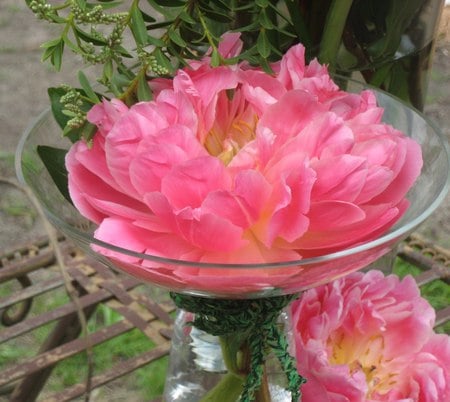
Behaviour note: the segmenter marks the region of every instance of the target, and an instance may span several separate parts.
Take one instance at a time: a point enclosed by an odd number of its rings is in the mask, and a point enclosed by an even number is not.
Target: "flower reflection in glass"
[[[99,128],[90,145],[80,140],[71,149],[66,158],[71,198],[81,213],[98,224],[95,238],[126,249],[168,258],[204,262],[237,263],[254,263],[298,260],[339,250],[376,238],[394,224],[409,206],[404,196],[420,173],[422,162],[420,145],[391,126],[381,122],[383,110],[377,106],[374,94],[368,89],[356,95],[343,91],[331,80],[326,68],[315,62],[305,65],[303,46],[297,45],[290,49],[281,61],[272,65],[273,75],[245,64],[211,67],[209,58],[193,62],[170,79],[157,79],[150,82],[155,100],[138,103],[130,107],[115,99],[105,100],[91,109],[87,118]],[[228,34],[219,48],[224,59],[236,55],[241,47],[238,35]],[[141,263],[149,268],[160,264],[122,255],[100,248],[101,252],[127,263]],[[184,281],[183,274],[179,272],[177,280]]]

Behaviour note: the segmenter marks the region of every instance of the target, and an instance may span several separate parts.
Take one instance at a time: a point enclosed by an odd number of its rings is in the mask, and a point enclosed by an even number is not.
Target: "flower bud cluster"
[[[100,52],[96,52],[95,44],[92,42],[83,41],[80,45],[81,54],[85,61],[92,64],[104,64],[112,58],[115,48],[121,45],[123,41],[123,33],[127,26],[126,13],[119,13],[112,15],[104,14],[102,10],[96,7],[89,12],[85,12],[78,7],[72,8],[77,21],[84,23],[97,24],[101,23],[106,24],[115,23],[109,36],[105,36],[103,33],[92,27],[89,34],[93,39],[93,41],[97,39],[100,43],[104,43]],[[115,53],[114,58],[117,60],[121,60],[121,55]]]
[[[84,123],[86,119],[86,113],[81,108],[83,104],[80,93],[73,88],[65,85],[61,87],[66,90],[66,94],[61,97],[60,101],[64,106],[64,114],[72,118],[67,122],[67,126],[74,128],[80,127]]]
[[[89,10],[83,10],[75,1],[72,3],[71,10],[76,21],[80,23],[91,24],[106,24],[123,23],[129,15],[125,12],[115,13],[109,14],[105,13],[103,7],[100,5],[95,6]]]
[[[48,15],[52,10],[52,6],[45,0],[32,0],[29,5],[30,9],[40,18],[45,19],[47,19]]]
[[[108,38],[109,46],[112,47],[121,45],[123,41],[123,33],[127,25],[125,19],[124,19],[117,21],[117,22]]]
[[[147,66],[147,73],[150,74],[155,74],[159,76],[167,75],[169,74],[169,70],[165,67],[160,64],[154,55],[149,53],[140,47],[137,52],[139,58],[141,62]]]
[[[103,64],[107,62],[110,58],[111,56],[110,51],[111,50],[105,47],[104,47],[100,53],[95,53],[95,50],[92,46],[92,49],[89,45],[87,48],[87,52],[83,53],[82,56],[85,61],[90,63],[93,64]]]

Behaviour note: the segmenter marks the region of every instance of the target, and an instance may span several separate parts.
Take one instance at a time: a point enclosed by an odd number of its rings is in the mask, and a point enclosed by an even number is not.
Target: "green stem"
[[[235,402],[239,400],[244,389],[246,378],[251,369],[251,357],[247,339],[248,333],[236,333],[236,334],[225,336],[220,336],[220,341],[224,363],[228,371],[216,385],[202,398],[200,402]],[[264,369],[261,385],[255,393],[255,402],[270,402],[271,400],[266,370]]]
[[[264,372],[260,388],[256,391],[255,396],[255,400],[259,402],[271,402],[271,397],[269,387],[269,382],[265,366],[264,368]]]
[[[332,70],[341,41],[348,14],[350,10],[353,0],[333,0],[329,8],[327,16],[320,46],[319,61],[322,63],[329,64],[331,70]]]
[[[233,337],[227,336],[219,336],[223,360],[226,367],[228,371],[237,375],[239,374],[240,370],[238,359],[238,352],[241,346],[240,344],[236,344],[237,340]]]
[[[236,402],[242,392],[244,380],[242,377],[238,376],[233,373],[229,372],[224,375],[220,382],[203,397],[199,402]]]

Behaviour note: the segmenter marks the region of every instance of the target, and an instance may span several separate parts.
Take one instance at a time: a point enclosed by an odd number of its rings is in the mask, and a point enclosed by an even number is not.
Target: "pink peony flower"
[[[292,303],[292,314],[298,371],[309,380],[302,388],[303,402],[335,402],[339,401],[360,402],[433,402],[450,400],[450,337],[433,333],[435,312],[425,299],[421,298],[419,290],[412,277],[407,277],[400,281],[394,274],[386,277],[379,271],[370,271],[365,274],[358,272],[323,286],[304,292],[300,299]]]
[[[382,109],[378,108],[373,93],[350,94],[340,90],[328,75],[326,68],[317,63],[305,64],[303,47],[299,45],[292,48],[274,68],[274,76],[246,65],[210,67],[208,59],[192,62],[190,67],[178,71],[172,80],[156,80],[150,83],[156,96],[153,101],[135,104],[129,108],[116,99],[93,106],[87,118],[99,127],[90,148],[82,140],[72,147],[66,159],[69,176],[69,190],[74,203],[83,215],[98,224],[97,239],[132,251],[179,260],[215,263],[268,263],[278,261],[291,261],[335,251],[376,238],[399,219],[408,206],[405,195],[419,174],[422,163],[419,145],[392,127],[381,122]],[[219,289],[262,289],[288,283],[291,275],[299,275],[300,269],[288,268],[284,271],[256,270],[203,270],[199,268],[164,266],[102,249],[104,253],[117,259],[136,274],[147,277],[160,283],[184,286],[212,286]],[[236,55],[240,49],[238,37],[226,36],[220,49],[226,57]],[[308,286],[315,281],[309,272]],[[227,281],[221,282],[222,277],[234,277]]]

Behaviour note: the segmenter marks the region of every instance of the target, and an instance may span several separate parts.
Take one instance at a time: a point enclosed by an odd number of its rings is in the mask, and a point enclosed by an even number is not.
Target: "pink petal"
[[[368,203],[369,201],[377,195],[383,192],[392,181],[393,176],[392,171],[384,167],[380,166],[374,166],[376,167],[369,168],[368,172],[359,195],[354,201],[355,203],[360,204]]]
[[[322,116],[310,122],[298,136],[293,144],[294,147],[301,149],[308,154],[310,159],[314,157],[323,158],[329,158],[350,152],[354,144],[355,140],[353,133],[348,127],[344,125],[342,120],[331,113],[324,113]]]
[[[70,169],[75,168],[74,165],[81,165],[95,176],[101,175],[102,180],[106,182],[111,187],[118,191],[122,190],[112,176],[107,165],[105,153],[104,149],[105,141],[104,137],[100,135],[95,135],[92,141],[92,145],[88,146],[82,141],[80,141],[69,150],[70,155],[66,160],[66,166]]]
[[[176,125],[184,126],[190,129],[195,136],[197,132],[199,123],[199,118],[196,113],[194,106],[189,99],[184,93],[175,92],[172,88],[160,92],[156,99],[158,107],[156,112],[161,116],[163,116],[169,127]],[[150,119],[154,119],[152,115]]]
[[[148,192],[161,190],[161,180],[177,165],[205,153],[203,147],[192,138],[191,132],[186,127],[180,126],[172,126],[160,131],[158,138],[151,138],[141,141],[138,148],[139,152],[131,162],[129,168],[130,180],[137,192],[141,195]]]
[[[106,217],[104,213],[100,212],[97,208],[92,205],[85,195],[81,188],[77,185],[76,181],[71,179],[72,173],[69,176],[69,182],[68,184],[70,197],[74,205],[81,214],[88,219],[96,223],[100,222]]]
[[[243,245],[246,241],[242,239],[242,229],[229,221],[221,217],[211,213],[201,211],[192,211],[188,208],[179,213],[176,218],[180,233],[187,242],[205,251],[214,251],[229,252],[234,251]]]
[[[234,192],[246,202],[247,211],[254,219],[260,214],[269,198],[271,190],[271,187],[266,178],[259,172],[255,170],[245,170],[236,175]]]
[[[318,103],[315,97],[303,91],[298,90],[294,90],[287,93],[276,103],[268,107],[260,120],[259,124],[270,129],[276,136],[275,146],[285,143],[288,139],[297,135],[315,118],[321,114],[324,110],[323,106]]]
[[[335,200],[330,200],[328,201],[317,201],[312,203],[308,216],[310,220],[310,231],[331,230],[345,227],[361,221],[366,218],[366,214],[361,208],[354,204],[349,202]]]
[[[327,158],[312,162],[311,167],[316,171],[317,179],[313,189],[312,196],[313,200],[336,200],[352,202],[358,197],[365,183],[367,174],[366,161],[364,158],[352,156],[352,155],[345,154],[337,157]]]
[[[241,52],[243,45],[241,38],[240,40],[241,33],[237,32],[233,33],[234,32],[228,32],[223,34],[219,43],[218,50],[221,56],[225,58],[230,58],[238,56]]]
[[[185,94],[194,106],[196,112],[200,119],[199,123],[200,139],[203,142],[204,137],[211,128],[215,119],[217,95],[222,91],[235,88],[238,82],[236,73],[230,68],[224,66],[212,69],[208,68],[202,68],[198,70],[179,70],[173,82],[175,91],[180,92]]]
[[[129,220],[118,218],[106,218],[101,223],[94,234],[95,238],[109,244],[129,250],[138,253],[143,253],[146,247],[145,240],[148,236],[148,232],[142,229],[135,227]],[[116,257],[125,262],[137,262],[141,259],[139,257],[131,256],[99,246],[93,247],[102,254],[111,257]]]
[[[393,206],[400,201],[411,187],[419,175],[422,168],[423,163],[421,155],[421,149],[419,144],[409,138],[404,138],[401,145],[401,146],[406,148],[406,156],[401,168],[401,169],[385,191],[370,202],[373,203],[391,202]]]
[[[258,112],[260,116],[268,106],[274,103],[282,97],[286,93],[286,89],[279,80],[274,77],[269,76],[262,71],[254,70],[246,70],[239,73],[243,81],[242,91],[247,101],[249,101]]]
[[[275,238],[280,237],[289,242],[294,241],[305,233],[309,225],[309,220],[306,215],[310,207],[310,196],[312,188],[316,178],[315,173],[297,158],[295,170],[290,170],[280,169],[279,171],[281,176],[278,183],[273,187],[274,195],[274,211],[272,217],[270,218],[266,237],[264,241],[266,245],[271,245]],[[278,166],[274,166],[273,170],[276,172]],[[288,161],[283,158],[282,162]]]
[[[370,165],[378,165],[382,166],[390,163],[390,159],[392,159],[392,155],[396,155],[397,142],[387,136],[383,136],[381,137],[377,137],[371,138],[367,140],[361,140],[355,144],[352,150],[352,154],[356,156],[360,156],[366,158]]]
[[[103,180],[103,178],[89,171],[75,159],[77,146],[75,146],[68,153],[66,159],[66,164],[69,171],[69,191],[72,199],[75,205],[83,214],[96,222],[109,213],[105,208],[104,199],[111,203],[110,205],[123,205],[124,209],[133,210],[139,215],[147,208],[139,201],[121,192],[116,190]],[[98,174],[102,175],[102,171],[99,171]]]
[[[182,209],[188,206],[194,208],[201,206],[202,202],[210,192],[217,190],[228,189],[230,186],[230,179],[222,162],[216,158],[208,156],[192,159],[174,167],[161,181],[161,190],[175,209]]]
[[[249,227],[253,219],[247,212],[247,205],[243,199],[230,191],[214,191],[207,196],[202,206],[202,209],[209,213],[219,216],[230,222],[234,225],[245,229]]]
[[[250,170],[240,172],[236,177],[235,182],[235,188],[233,192],[229,191],[216,191],[209,194],[206,198],[202,206],[203,209],[225,219],[242,228],[247,228],[256,222],[263,210],[270,196],[271,187],[259,172]]]
[[[138,192],[132,184],[129,175],[129,166],[136,155],[140,142],[146,135],[150,135],[155,127],[154,123],[149,124],[149,120],[138,113],[135,113],[133,108],[133,111],[124,116],[114,127],[106,138],[105,149],[108,167],[111,174],[124,191],[133,196],[138,196]]]
[[[345,225],[345,217],[336,216],[335,223],[340,222],[342,226],[329,225],[328,229],[325,228],[327,223],[320,214],[315,217],[318,223],[323,229],[315,231],[310,230],[301,238],[291,245],[303,250],[301,253],[310,256],[305,250],[316,250],[314,255],[320,254],[320,249],[322,253],[334,251],[338,248],[344,248],[350,245],[356,245],[364,240],[374,239],[394,224],[401,216],[405,209],[404,204],[394,209],[384,204],[372,207],[366,205],[363,210],[366,215],[366,217],[349,225]],[[358,219],[357,211],[352,214],[354,219]],[[317,223],[311,222],[311,226]]]
[[[303,45],[297,45],[290,48],[282,58],[280,65],[280,70],[277,77],[280,82],[288,89],[296,89],[301,81],[304,75],[305,67],[305,49]]]
[[[180,238],[173,234],[159,233],[155,233],[137,226],[130,221],[117,218],[106,218],[99,226],[94,235],[97,239],[113,245],[119,247],[136,252],[165,258],[180,259],[185,255],[192,251],[193,247]],[[133,273],[139,276],[139,269],[143,270],[143,266],[153,266],[158,267],[162,265],[162,262],[152,262],[146,259],[143,263],[139,257],[129,256],[125,254],[98,246],[94,246],[96,250],[104,255],[115,258],[123,262],[128,263],[138,264]]]
[[[128,107],[121,101],[117,99],[112,99],[110,102],[103,98],[102,103],[94,105],[87,114],[87,120],[93,124],[97,125],[99,129],[99,133],[104,136],[109,132],[117,120],[128,111]]]

